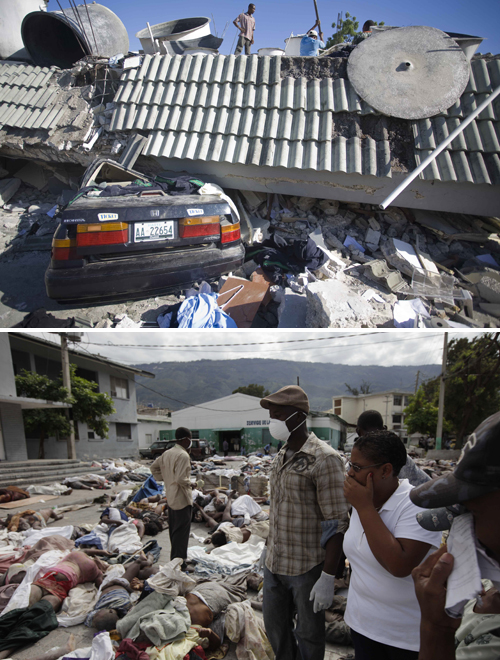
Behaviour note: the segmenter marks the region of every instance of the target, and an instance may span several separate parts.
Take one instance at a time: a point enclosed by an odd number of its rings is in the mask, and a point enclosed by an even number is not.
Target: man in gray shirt
[[[246,13],[242,13],[232,22],[240,31],[240,33],[234,55],[240,55],[244,46],[245,50],[245,55],[251,55],[251,46],[254,42],[253,36],[255,28],[255,20],[253,17],[255,10],[255,4],[250,4]]]

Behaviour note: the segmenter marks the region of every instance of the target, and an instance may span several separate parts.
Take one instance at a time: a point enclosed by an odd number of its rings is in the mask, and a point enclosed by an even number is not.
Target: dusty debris
[[[273,237],[285,248],[285,252],[300,257],[292,266],[285,261],[276,269],[257,263],[253,255],[232,275],[243,279],[251,288],[257,280],[269,291],[263,303],[252,296],[238,323],[240,327],[392,327],[401,323],[419,326],[450,323],[468,327],[497,327],[500,307],[500,220],[454,214],[422,212],[393,207],[382,212],[372,205],[294,196],[270,195],[260,191],[230,191],[246,228],[245,241],[252,248]],[[49,216],[56,204],[64,205],[74,196],[83,168],[75,166],[59,169],[54,164],[47,168],[39,161],[3,159],[0,164],[8,176],[0,179],[0,186],[17,185],[17,189],[0,207],[0,263],[26,268],[31,254],[48,261],[52,238],[58,222]],[[28,313],[44,306],[59,319],[79,317],[93,327],[122,327],[130,321],[134,326],[155,327],[157,318],[170,306],[182,302],[184,298],[181,291],[173,295],[134,302],[68,309],[48,307],[46,299],[41,297],[36,308],[19,291],[18,298],[5,295],[0,310],[0,323],[5,326],[12,317],[9,308]],[[416,300],[415,309],[401,321],[396,303]],[[212,292],[219,294],[226,290],[228,277],[210,282]],[[319,250],[324,254],[324,263],[308,261],[308,249]],[[17,174],[20,170],[34,174],[34,179],[21,182]],[[98,116],[107,104],[96,107]],[[36,186],[43,181],[47,182],[40,191]],[[11,325],[21,321],[18,315]]]

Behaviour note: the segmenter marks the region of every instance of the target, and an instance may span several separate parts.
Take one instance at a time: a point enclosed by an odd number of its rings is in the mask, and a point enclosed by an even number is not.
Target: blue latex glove
[[[310,594],[310,601],[314,600],[314,604],[313,608],[315,613],[330,607],[333,601],[334,595],[334,584],[335,576],[326,573],[322,571],[321,575],[313,587]]]

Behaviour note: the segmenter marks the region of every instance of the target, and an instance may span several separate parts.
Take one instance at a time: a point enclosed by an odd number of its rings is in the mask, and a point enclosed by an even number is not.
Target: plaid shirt
[[[343,485],[345,477],[343,462],[339,454],[330,446],[317,438],[314,433],[310,433],[307,440],[300,450],[295,453],[291,459],[284,463],[287,443],[280,451],[272,462],[270,477],[270,502],[269,535],[267,545],[266,566],[272,573],[291,576],[303,574],[325,560],[325,552],[321,546],[322,522],[327,521],[337,525],[337,532],[344,533],[348,527],[348,505],[343,494]]]

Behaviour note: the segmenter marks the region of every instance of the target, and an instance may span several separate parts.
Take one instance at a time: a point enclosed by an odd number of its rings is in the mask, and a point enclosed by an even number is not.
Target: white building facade
[[[269,443],[276,448],[278,442],[269,434],[269,412],[261,407],[259,398],[239,393],[180,410],[172,413],[172,430],[161,434],[162,439],[173,439],[177,427],[186,427],[190,429],[194,438],[204,439],[214,444],[216,452],[221,452],[224,439],[229,442],[229,452],[240,452],[243,446],[247,452],[260,450]],[[346,430],[345,422],[332,413],[310,412],[306,426],[333,447],[338,449],[345,438]]]
[[[404,443],[408,444],[408,435],[404,420],[405,416],[404,411],[409,402],[409,397],[415,393],[412,392],[397,390],[392,390],[377,393],[355,396],[351,395],[347,396],[337,396],[332,398],[332,411],[347,422],[349,426],[355,427],[358,418],[360,414],[367,410],[376,410],[381,414],[385,424],[389,430],[393,431],[399,435]]]

